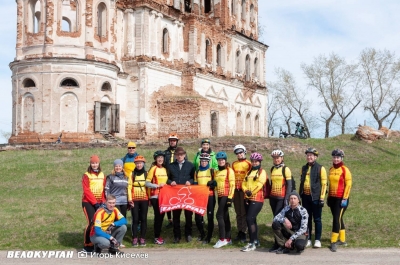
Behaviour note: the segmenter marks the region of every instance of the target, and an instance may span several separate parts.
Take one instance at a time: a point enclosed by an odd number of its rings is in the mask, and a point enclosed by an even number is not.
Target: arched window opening
[[[63,0],[61,8],[62,8],[61,13],[61,30],[64,32],[76,32],[78,28],[78,2],[75,0],[66,0],[68,1]]]
[[[24,80],[23,83],[23,87],[27,88],[30,87],[36,87],[36,85],[34,81],[32,79],[28,78]]]
[[[207,64],[210,64],[211,63],[212,53],[211,48],[211,44],[210,40],[207,39],[206,41],[205,54],[205,59]]]
[[[241,18],[242,20],[246,20],[246,0],[242,0],[242,9]]]
[[[109,82],[104,82],[101,88],[101,91],[112,91],[112,90],[111,86]]]
[[[254,63],[254,76],[258,78],[258,58],[255,58]]]
[[[235,15],[236,14],[235,9],[235,0],[231,0],[231,15]]]
[[[260,128],[259,119],[259,115],[256,115],[255,119],[254,128],[255,126],[254,131],[255,129],[254,134],[257,136],[261,135],[260,134]]]
[[[165,27],[163,31],[162,42],[162,52],[164,53],[168,53],[169,51],[169,33],[167,29]]]
[[[21,108],[22,115],[21,119],[22,125],[22,130],[23,132],[27,132],[29,131],[33,132],[35,128],[35,100],[32,94],[28,93],[23,96],[22,110]]]
[[[247,55],[245,61],[245,79],[246,81],[250,81],[250,57],[251,56]]]
[[[62,81],[60,86],[63,87],[79,87],[77,82],[74,80],[70,78],[66,78],[68,79],[65,79]]]
[[[251,4],[250,9],[250,21],[251,23],[255,22],[254,11],[254,6],[255,5]]]
[[[104,3],[100,3],[98,6],[98,10],[97,13],[98,17],[97,30],[97,35],[100,37],[106,37],[107,31],[107,9],[105,4]]]
[[[252,40],[253,38],[253,34],[251,32],[250,37]]]
[[[62,17],[62,31],[67,32],[71,32],[71,22],[68,18],[64,17]]]
[[[184,1],[185,5],[185,12],[186,12],[190,13],[192,8],[191,1],[193,0],[186,0]]]
[[[236,72],[239,73],[240,73],[240,51],[237,51],[236,54]]]
[[[241,113],[239,112],[237,113],[236,122],[236,134],[238,135],[242,135],[243,131],[243,127]]]
[[[245,127],[245,131],[246,135],[251,135],[251,116],[249,113],[246,117]]]
[[[204,12],[207,13],[211,12],[211,0],[205,0],[204,3]]]
[[[222,57],[222,49],[220,44],[218,44],[217,47],[217,66],[223,66],[221,65]]]
[[[34,33],[39,33],[40,29],[40,23],[41,13],[40,11],[36,11],[35,13],[34,24]],[[40,3],[38,0],[37,4],[38,4],[38,2],[40,7]]]

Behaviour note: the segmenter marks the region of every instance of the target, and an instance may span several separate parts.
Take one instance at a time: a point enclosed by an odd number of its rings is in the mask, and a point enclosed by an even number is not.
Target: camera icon
[[[79,251],[81,252],[77,252],[78,259],[79,258],[87,258],[87,252],[83,251]]]

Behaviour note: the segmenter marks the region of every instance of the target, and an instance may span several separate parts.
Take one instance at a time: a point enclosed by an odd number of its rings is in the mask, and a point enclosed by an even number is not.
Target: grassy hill
[[[124,156],[126,148],[97,148],[96,149],[8,151],[0,153],[1,203],[0,214],[2,218],[0,249],[45,250],[75,248],[81,248],[83,243],[83,232],[85,221],[81,206],[81,176],[87,170],[90,154],[98,154],[101,159],[101,167],[106,174],[111,173],[113,160]],[[350,134],[327,139],[277,139],[228,137],[212,139],[213,150],[218,151],[224,149],[228,152],[229,163],[236,159],[231,150],[234,145],[240,143],[252,150],[256,150],[264,155],[263,167],[269,170],[272,164],[269,154],[273,148],[281,147],[285,154],[285,163],[292,170],[298,187],[300,180],[300,168],[306,161],[304,151],[307,147],[315,147],[321,154],[318,161],[328,169],[331,165],[331,151],[336,148],[342,148],[346,154],[344,162],[353,174],[353,186],[350,197],[350,205],[344,216],[347,229],[347,240],[350,247],[398,247],[400,243],[399,231],[397,222],[400,218],[400,202],[397,201],[400,188],[400,140],[387,141],[383,140],[370,144],[352,140]],[[268,201],[265,201],[264,207],[258,218],[261,243],[264,247],[270,246],[273,241],[270,225],[272,216]],[[323,231],[322,240],[323,246],[328,246],[330,235],[332,218],[328,207],[323,208]],[[166,149],[166,143],[159,142],[138,147],[138,152],[151,162],[154,150]],[[162,235],[167,241],[166,247],[212,247],[212,245],[204,246],[195,241],[177,245],[172,244],[172,230],[163,229]],[[153,247],[153,211],[149,208],[147,238],[149,247]],[[192,160],[199,146],[199,141],[182,142],[183,147],[188,150],[189,159]],[[234,236],[237,232],[234,211],[232,207],[230,213]],[[128,228],[125,245],[130,246],[131,234]],[[213,244],[217,239],[218,229],[216,225]],[[197,229],[193,226],[193,237],[198,235]],[[128,217],[129,224],[131,216],[129,212]],[[231,248],[239,248],[235,244]]]

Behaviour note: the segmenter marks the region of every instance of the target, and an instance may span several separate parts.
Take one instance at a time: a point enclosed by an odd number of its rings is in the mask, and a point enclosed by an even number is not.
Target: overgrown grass
[[[0,249],[45,250],[56,249],[81,248],[83,243],[83,230],[85,226],[85,220],[81,207],[81,177],[87,168],[90,154],[100,155],[102,169],[107,174],[112,171],[112,161],[123,156],[126,150],[121,148],[100,148],[98,149],[85,149],[46,151],[42,150],[24,151],[9,151],[0,153],[0,170],[1,174],[0,197],[1,204],[0,213],[2,219]],[[285,163],[292,170],[298,187],[301,166],[305,163],[304,151],[306,147],[312,146],[318,149],[321,154],[318,161],[328,169],[331,164],[330,152],[335,148],[341,148],[346,152],[345,163],[351,170],[353,177],[353,186],[350,198],[350,205],[344,217],[347,229],[347,241],[351,247],[398,247],[400,243],[397,223],[400,218],[400,208],[397,195],[400,188],[400,144],[398,140],[391,142],[383,140],[372,144],[351,140],[349,135],[326,139],[287,139],[283,140],[273,139],[226,137],[212,140],[214,144],[220,141],[233,144],[228,151],[229,163],[236,157],[230,152],[236,142],[254,146],[261,146],[267,142],[272,146],[282,148],[285,153]],[[265,201],[264,207],[258,218],[260,239],[263,246],[270,246],[273,241],[270,225],[272,216],[268,201]],[[166,248],[211,248],[212,244],[205,246],[196,241],[174,245],[172,231],[163,228],[162,235],[166,240]],[[332,218],[328,207],[323,208],[323,228],[322,243],[327,246],[329,242]],[[165,148],[165,143],[144,147],[138,146],[138,152],[143,155],[150,161],[155,150]],[[157,247],[152,244],[153,234],[153,211],[149,207],[147,239],[149,247]],[[263,167],[269,170],[272,163],[269,155],[271,149],[257,148],[264,156]],[[197,144],[183,146],[188,150],[189,159],[192,160],[198,148]],[[230,212],[234,237],[237,233],[235,215],[233,207]],[[130,246],[130,228],[125,238],[125,245]],[[218,229],[216,221],[213,244],[218,238]],[[292,146],[299,146],[302,151],[290,152]],[[197,228],[193,225],[193,239],[198,235]],[[231,248],[238,248],[235,243]],[[129,224],[131,217],[128,213]]]

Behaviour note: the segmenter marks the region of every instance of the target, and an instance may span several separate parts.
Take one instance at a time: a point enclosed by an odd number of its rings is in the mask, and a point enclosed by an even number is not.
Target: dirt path
[[[400,248],[374,249],[356,249],[348,248],[340,249],[335,253],[330,252],[328,248],[316,249],[306,249],[301,255],[291,254],[278,255],[274,253],[268,253],[266,249],[262,248],[253,252],[245,253],[235,249],[189,249],[143,248],[128,248],[124,250],[124,256],[102,257],[103,258],[95,257],[78,258],[77,250],[71,250],[73,254],[72,258],[7,258],[8,251],[0,251],[0,264],[36,264],[40,265],[67,264],[128,264],[167,265],[171,264],[176,265],[184,264],[231,265],[235,264],[244,265],[297,264],[354,264],[400,264]],[[64,255],[60,252],[52,255]],[[25,255],[32,255],[32,253],[25,252]],[[20,257],[24,253],[19,253]]]

